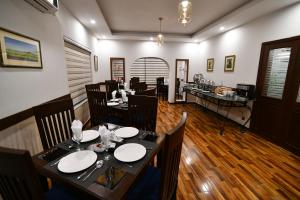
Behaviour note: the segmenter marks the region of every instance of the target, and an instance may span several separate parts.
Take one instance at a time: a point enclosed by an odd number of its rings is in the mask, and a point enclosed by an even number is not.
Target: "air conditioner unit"
[[[58,0],[24,0],[27,2],[37,9],[43,13],[47,13],[54,14],[58,9]]]

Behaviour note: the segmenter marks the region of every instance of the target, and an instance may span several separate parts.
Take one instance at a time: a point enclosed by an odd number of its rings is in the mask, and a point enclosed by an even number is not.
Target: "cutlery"
[[[134,166],[127,164],[125,165],[131,168]]]
[[[101,168],[102,167],[104,162],[102,161],[104,160],[100,160],[96,162],[96,166],[95,167],[83,180],[84,181],[88,178],[89,178],[92,173],[97,169]]]
[[[88,173],[89,170],[90,172],[90,169],[88,169],[85,171],[77,177],[77,180],[81,179],[84,175]],[[96,164],[97,166],[97,162],[98,162],[97,160]]]
[[[49,165],[52,166],[50,167],[57,165],[60,161],[62,159],[60,159],[55,162]]]

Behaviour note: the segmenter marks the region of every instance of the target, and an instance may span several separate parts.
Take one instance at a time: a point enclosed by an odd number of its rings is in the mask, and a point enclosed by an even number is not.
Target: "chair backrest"
[[[35,170],[32,160],[28,151],[22,150],[17,150],[0,147],[0,193],[3,199],[4,200],[39,200],[43,199],[43,192],[41,184],[39,181],[38,176]]]
[[[134,84],[139,82],[139,77],[132,77],[130,80],[130,89],[132,89],[132,87]]]
[[[133,89],[137,92],[134,94],[140,95],[144,95],[144,92],[147,88],[147,84],[144,82],[138,82],[140,83],[136,83],[132,86],[132,90]]]
[[[164,77],[158,77],[157,80],[157,85],[164,85]]]
[[[49,149],[59,143],[71,138],[72,136],[71,124],[75,117],[72,99],[68,98],[62,100],[54,101],[37,106],[33,107],[33,110],[38,128],[40,136],[44,150]]]
[[[156,96],[156,88],[152,88],[150,89],[146,89],[144,92],[143,91],[144,95],[149,96],[154,96],[152,97]]]
[[[118,90],[118,82],[114,80],[106,80],[105,83],[106,87],[107,99],[111,99],[112,97],[112,93],[114,90]]]
[[[175,85],[176,91],[179,90],[180,84],[180,79],[178,78],[176,78],[176,82]]]
[[[145,129],[149,131],[155,131],[156,128],[157,110],[158,101],[156,97],[153,97],[141,95],[130,95],[132,96],[128,96],[128,101],[129,121],[129,125],[135,127],[139,129]]]
[[[87,95],[90,113],[91,119],[91,125],[94,126],[95,126],[107,121],[107,117],[108,111],[107,107],[106,94],[105,92],[93,91],[87,91]]]
[[[183,141],[184,131],[187,118],[187,114],[188,113],[184,112],[180,122],[176,127],[167,133],[165,138],[164,145],[162,151],[162,155],[161,162],[162,160],[161,170],[160,193],[160,199],[166,200],[170,200],[175,193],[176,196],[176,192],[178,180],[178,175],[181,153],[182,145]]]
[[[100,83],[96,83],[98,84],[93,84],[85,85],[85,87],[87,92],[90,91],[96,91],[100,92],[101,91],[100,87]]]

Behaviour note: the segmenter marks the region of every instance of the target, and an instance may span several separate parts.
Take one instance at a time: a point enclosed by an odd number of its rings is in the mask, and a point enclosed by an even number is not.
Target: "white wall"
[[[69,93],[66,68],[64,54],[64,48],[63,39],[64,35],[70,38],[80,44],[92,50],[95,54],[97,50],[97,40],[67,11],[61,3],[60,9],[56,15],[44,14],[34,8],[23,0],[1,0],[0,13],[0,27],[20,33],[31,37],[41,41],[41,46],[43,69],[4,68],[0,67],[0,119],[24,110],[39,104]],[[93,73],[94,82],[99,81],[100,70],[97,73]],[[93,66],[93,57],[92,59],[92,68]]]

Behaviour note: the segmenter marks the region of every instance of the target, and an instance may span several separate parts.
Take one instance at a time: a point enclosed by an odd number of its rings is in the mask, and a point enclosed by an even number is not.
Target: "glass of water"
[[[73,131],[73,139],[77,144],[77,151],[81,150],[80,149],[80,142],[82,141],[83,137],[83,135],[82,130],[75,130],[77,131]]]

